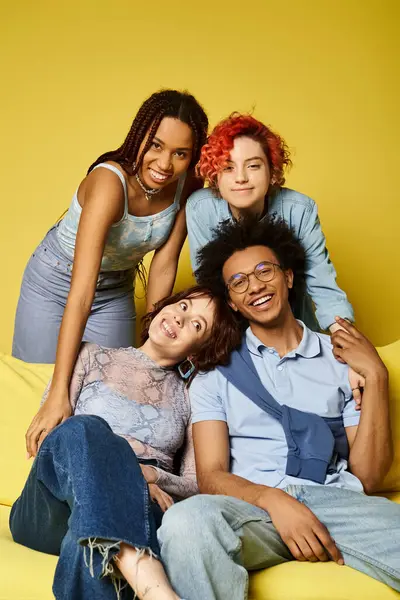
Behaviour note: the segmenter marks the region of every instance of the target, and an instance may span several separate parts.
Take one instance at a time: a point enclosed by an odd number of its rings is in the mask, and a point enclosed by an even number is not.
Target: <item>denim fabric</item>
[[[170,508],[164,516],[162,525],[158,532],[162,559],[173,586],[177,593],[189,600],[247,600],[248,580],[247,571],[270,567],[294,559],[272,524],[267,512],[241,500],[232,497],[199,495],[184,501]],[[384,498],[370,497],[358,492],[323,486],[289,486],[286,491],[308,507],[327,528],[341,551],[346,565],[364,573],[400,591],[400,506]]]
[[[156,532],[162,516],[161,509],[150,500],[148,489],[135,454],[126,440],[114,434],[104,420],[96,416],[75,416],[67,420],[48,435],[42,444],[20,498],[13,505],[10,517],[10,528],[14,541],[38,551],[60,555],[52,589],[57,600],[79,600],[93,598],[100,600],[116,599],[116,590],[123,584],[111,558],[118,552],[121,541],[139,549],[146,549],[159,557],[159,549]],[[127,586],[121,592],[121,599],[127,600],[133,598],[133,590]]]
[[[63,252],[57,239],[55,226],[49,232],[30,258],[24,273],[15,321],[12,355],[27,362],[36,363],[54,363],[60,326],[70,289],[72,272],[72,262]],[[96,293],[83,337],[83,341],[91,342],[107,347],[128,347],[134,345],[135,333],[135,313],[133,283],[134,269],[124,271],[100,272],[97,282]]]
[[[337,286],[335,269],[330,259],[321,225],[319,220],[317,206],[312,199],[296,191],[286,188],[278,188],[268,197],[268,214],[275,214],[284,219],[304,248],[306,255],[306,268],[305,273],[307,293],[297,301],[293,308],[295,316],[303,321],[311,330],[326,329],[335,322],[335,315],[354,321],[354,312],[344,292]],[[186,206],[186,216],[192,268],[195,272],[198,266],[197,252],[214,238],[214,228],[225,220],[231,220],[232,216],[228,203],[215,195],[209,187],[197,191],[189,197]],[[315,319],[313,303],[315,304],[316,314]]]

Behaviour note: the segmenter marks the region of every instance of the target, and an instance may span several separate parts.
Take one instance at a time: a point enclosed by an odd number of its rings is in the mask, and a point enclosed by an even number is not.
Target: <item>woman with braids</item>
[[[12,355],[28,362],[56,363],[48,400],[39,412],[27,435],[29,440],[35,439],[40,431],[51,429],[70,415],[68,386],[82,340],[108,347],[127,347],[133,345],[135,329],[134,278],[144,254],[156,250],[151,264],[147,292],[148,311],[160,299],[170,294],[174,283],[179,254],[186,235],[184,204],[188,194],[199,186],[193,176],[193,170],[200,157],[200,150],[206,139],[208,123],[206,114],[193,96],[173,90],[165,90],[154,94],[143,103],[123,144],[116,150],[103,154],[89,167],[88,174],[79,186],[66,215],[47,235],[32,255],[24,274],[16,316]]]
[[[291,164],[289,152],[284,140],[265,125],[251,116],[234,113],[229,117],[217,124],[202,150],[198,171],[210,186],[194,193],[187,202],[186,213],[188,233],[193,271],[197,268],[197,252],[213,238],[214,229],[223,221],[249,214],[257,214],[261,220],[268,214],[276,214],[287,222],[305,249],[306,254],[305,291],[293,307],[294,314],[313,330],[328,329],[333,333],[339,327],[334,318],[338,316],[354,322],[354,313],[345,293],[337,286],[335,269],[329,257],[324,236],[319,222],[317,206],[312,199],[296,191],[283,187],[285,182],[284,172]],[[350,379],[355,400],[360,402],[363,379],[353,372]]]
[[[104,348],[95,344],[83,344],[74,367],[69,387],[72,416],[51,432],[43,442],[44,435],[29,449],[32,455],[37,455],[22,494],[11,509],[10,526],[14,541],[35,550],[60,556],[55,573],[53,592],[57,600],[132,600],[136,598],[148,600],[178,600],[167,579],[162,566],[156,532],[163,514],[174,502],[197,493],[195,466],[191,427],[190,406],[185,384],[198,370],[209,371],[220,363],[227,363],[230,353],[241,340],[240,330],[233,313],[223,298],[214,297],[208,289],[195,287],[163,300],[145,317],[141,348]],[[44,395],[44,407],[49,400],[48,387]]]

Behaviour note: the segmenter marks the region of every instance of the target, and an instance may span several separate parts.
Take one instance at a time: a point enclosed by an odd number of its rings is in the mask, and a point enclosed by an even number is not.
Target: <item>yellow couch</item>
[[[29,365],[0,354],[0,558],[0,600],[50,600],[53,596],[51,590],[56,558],[19,546],[12,541],[8,526],[10,507],[21,491],[30,468],[30,461],[25,460],[24,434],[38,406],[42,391],[52,372],[52,367],[47,365]],[[316,564],[292,562],[252,574],[249,600],[400,600],[400,595],[384,585],[347,567],[339,567],[333,563],[320,563]],[[382,493],[400,503],[400,341],[382,348],[380,352],[390,371],[393,433],[396,444],[395,462],[382,487]]]

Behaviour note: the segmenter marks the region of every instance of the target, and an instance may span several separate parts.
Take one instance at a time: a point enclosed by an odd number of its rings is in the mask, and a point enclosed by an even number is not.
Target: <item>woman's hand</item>
[[[156,483],[156,482],[158,478],[158,474],[156,470],[151,466],[143,464],[140,464],[141,469],[144,477],[147,483],[150,484]]]
[[[71,416],[72,410],[68,393],[60,394],[50,391],[46,400],[33,419],[26,433],[26,440],[27,458],[35,457],[45,437],[58,425]]]
[[[351,368],[349,368],[348,377],[349,377],[349,381],[355,402],[356,406],[355,407],[356,411],[361,409],[362,395],[362,391],[365,386],[365,378],[359,374]]]
[[[154,483],[150,483],[148,487],[149,487],[149,492],[152,499],[155,502],[159,505],[163,512],[167,512],[165,511],[174,504],[173,499],[165,492]]]
[[[387,377],[387,370],[376,349],[368,339],[351,324],[344,320],[337,317],[337,321],[341,325],[340,329],[333,333],[332,337],[333,353],[336,358],[347,364],[366,381],[381,376]]]
[[[170,506],[174,504],[174,500],[155,483],[158,478],[157,471],[153,467],[148,465],[140,464],[143,475],[145,479],[148,484],[150,496],[151,496],[152,500],[158,504],[164,513]]]
[[[365,378],[350,367],[349,368],[349,372],[348,374],[350,386],[353,393],[353,397],[356,405],[355,410],[361,410],[362,395],[362,391],[365,386]],[[344,327],[348,322],[347,320],[343,319],[336,318],[336,322],[329,327],[331,334],[341,330],[346,331],[348,330]],[[345,361],[336,355],[337,360],[340,362],[345,363]],[[332,337],[332,341],[336,338]]]

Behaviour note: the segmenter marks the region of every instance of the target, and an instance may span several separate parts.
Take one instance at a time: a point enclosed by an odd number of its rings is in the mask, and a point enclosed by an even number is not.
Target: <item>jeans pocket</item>
[[[46,244],[45,242],[42,242],[33,253],[32,258],[36,259],[48,267],[63,274],[72,274],[72,262],[69,262],[62,258],[57,256]]]

